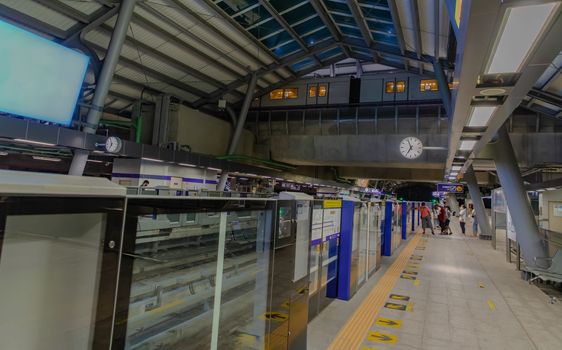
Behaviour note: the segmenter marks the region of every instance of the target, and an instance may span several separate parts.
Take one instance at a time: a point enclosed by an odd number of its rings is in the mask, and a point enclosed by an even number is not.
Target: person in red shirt
[[[420,214],[422,222],[422,229],[423,229],[422,233],[425,234],[425,230],[426,228],[430,228],[433,235],[434,235],[433,224],[432,226],[431,220],[431,216],[429,208],[424,204],[426,203],[422,201],[420,209]]]
[[[448,233],[448,229],[447,220],[448,220],[447,209],[444,207],[446,206],[441,206],[440,209],[438,217],[441,229],[441,234],[450,234]]]

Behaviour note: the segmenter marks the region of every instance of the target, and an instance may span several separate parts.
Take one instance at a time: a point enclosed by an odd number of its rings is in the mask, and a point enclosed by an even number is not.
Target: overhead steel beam
[[[299,71],[299,76],[303,76],[319,69],[330,65],[340,61],[347,57],[345,54],[341,54],[322,62],[322,65],[315,65],[309,68]],[[296,80],[301,77],[291,77],[284,80],[269,86],[267,88],[256,91],[255,96],[258,97],[268,93],[273,90],[282,87],[291,82]]]
[[[369,29],[364,17],[361,9],[356,0],[348,0],[347,4],[351,11],[353,15],[354,19],[358,26],[361,32],[366,45],[369,47],[372,45],[373,41],[372,36]]]
[[[534,88],[527,93],[527,95],[535,99],[548,103],[557,107],[562,108],[562,97],[551,93]]]
[[[280,61],[271,51],[270,49],[252,35],[235,20],[229,16],[225,14],[223,10],[211,0],[202,0],[205,4],[224,19],[231,25],[238,30],[240,34],[244,35],[247,39],[255,45],[257,49],[264,53],[272,60],[276,63],[279,63]],[[177,0],[172,0],[178,7],[183,9],[191,15],[191,16],[201,18],[194,11],[188,8],[182,4]],[[208,27],[220,36],[218,37],[224,38],[230,42],[232,40],[219,30],[212,26],[207,23]],[[256,55],[251,53],[248,54],[255,59]],[[288,70],[292,76],[295,73],[290,69]],[[203,18],[199,20],[205,23],[206,22]],[[261,62],[261,66],[264,63],[259,60],[256,62]],[[237,44],[236,43],[237,47],[242,45]],[[278,75],[280,79],[283,76]],[[244,49],[245,52],[247,49]]]
[[[300,61],[310,56],[305,51],[286,56],[280,63],[273,63],[261,68],[257,71],[258,77],[269,73],[278,69]],[[200,100],[195,102],[195,106],[199,106],[209,102],[213,102],[218,98],[244,85],[249,81],[250,75],[228,84],[226,89],[221,89],[211,93],[209,98]],[[310,49],[310,52],[315,54],[332,49],[338,45],[335,41],[328,40],[320,43],[314,46]],[[286,80],[283,77],[281,81]]]
[[[409,5],[412,11],[413,28],[414,34],[414,38],[415,48],[418,59],[421,59],[422,53],[422,47],[421,34],[419,14],[418,4],[418,0],[409,0]],[[423,73],[424,68],[423,63],[418,63],[419,65],[420,74]]]
[[[11,22],[22,25],[34,31],[39,33],[46,34],[54,38],[65,40],[68,36],[68,32],[59,28],[39,20],[33,17],[18,11],[6,5],[0,4],[0,17],[8,20]]]
[[[65,16],[76,20],[82,23],[88,23],[92,20],[89,16],[78,10],[57,0],[35,0],[35,2],[39,3],[44,6],[49,8]]]
[[[299,45],[304,52],[311,53],[307,45],[291,26],[289,24],[277,11],[267,0],[259,0],[259,2],[275,19],[291,36]],[[310,57],[318,64],[320,64],[320,61],[315,55],[311,54]]]
[[[390,51],[388,50],[392,48],[387,45],[380,45],[374,44],[369,47],[365,46],[362,40],[357,39],[353,38],[345,38],[344,41],[345,44],[351,47],[355,47],[369,50],[373,50],[379,54],[388,56],[403,60],[405,60],[423,63],[428,63],[432,64],[435,59],[431,56],[422,54],[418,59],[417,54],[409,51],[405,51],[403,55],[396,52]]]
[[[449,119],[453,118],[452,117],[452,107],[451,94],[448,83],[447,78],[439,60],[435,60],[434,65],[433,63],[434,71],[438,85],[438,89],[442,99],[445,110]]]
[[[163,30],[159,27],[151,22],[138,15],[133,15],[133,23],[139,24],[141,26],[145,29],[157,34],[166,40],[166,41],[187,49],[191,53],[206,62],[211,64],[221,70],[236,77],[241,77],[240,73],[224,65],[219,62],[217,62],[216,58],[210,56],[204,53],[192,46],[188,43],[180,39],[176,36],[169,33]],[[212,80],[217,81],[211,78],[209,78]]]
[[[163,54],[163,53],[139,41],[128,36],[125,42],[126,44],[134,47],[140,51],[151,56],[155,57],[164,63],[173,67],[204,82],[208,83],[217,87],[222,88],[226,86],[226,85],[211,77],[173,58]],[[112,28],[106,25],[103,25],[99,28],[108,33],[112,33]]]
[[[335,41],[338,42],[340,47],[347,57],[349,58],[351,57],[351,53],[349,49],[346,45],[342,43],[342,35],[324,5],[320,0],[310,0],[310,3],[313,7],[323,23],[327,27]]]
[[[204,98],[208,98],[209,94],[203,91],[192,86],[179,81],[155,70],[145,66],[139,63],[121,56],[119,60],[119,64],[135,70],[141,73],[154,78],[162,82],[199,97]],[[106,49],[92,42],[86,42],[96,50],[105,53]]]
[[[213,45],[208,42],[202,38],[196,35],[187,28],[180,25],[168,17],[157,11],[153,8],[145,3],[139,3],[139,6],[148,12],[152,15],[158,18],[190,38],[207,49],[213,52],[217,55],[226,60],[230,63],[246,73],[248,70],[248,66],[241,63],[234,59],[225,52]],[[236,75],[239,77],[245,75],[232,71]]]
[[[406,51],[406,46],[399,15],[397,7],[395,1],[389,1],[388,3],[391,16],[394,27],[398,41],[401,53],[404,55]],[[406,71],[408,68],[408,62],[406,59],[404,62]]]

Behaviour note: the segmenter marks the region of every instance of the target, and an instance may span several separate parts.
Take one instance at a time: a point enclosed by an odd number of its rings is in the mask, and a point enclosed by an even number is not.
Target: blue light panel
[[[71,121],[88,65],[89,60],[87,56],[0,20],[0,111],[44,121],[48,121],[65,125],[69,125]]]

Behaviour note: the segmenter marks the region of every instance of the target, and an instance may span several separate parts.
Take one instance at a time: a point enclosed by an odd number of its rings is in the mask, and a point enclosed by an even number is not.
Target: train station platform
[[[489,242],[460,234],[459,224],[452,224],[454,235],[444,236],[418,233],[412,236],[392,260],[385,258],[383,266],[372,280],[349,302],[336,300],[309,325],[308,350],[348,350],[399,349],[403,350],[424,349],[438,350],[443,349],[531,349],[552,350],[559,349],[562,342],[562,304],[549,304],[549,297],[537,287],[522,280],[514,265],[505,261],[505,253],[501,248],[493,250]]]

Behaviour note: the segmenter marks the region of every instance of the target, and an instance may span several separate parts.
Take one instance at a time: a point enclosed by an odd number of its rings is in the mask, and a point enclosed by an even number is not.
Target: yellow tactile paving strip
[[[416,234],[406,246],[395,261],[381,278],[373,289],[340,331],[328,348],[328,350],[341,350],[358,349],[363,342],[365,335],[371,327],[379,311],[387,300],[390,293],[394,287],[404,268],[408,263],[409,259],[421,238],[422,234]]]

